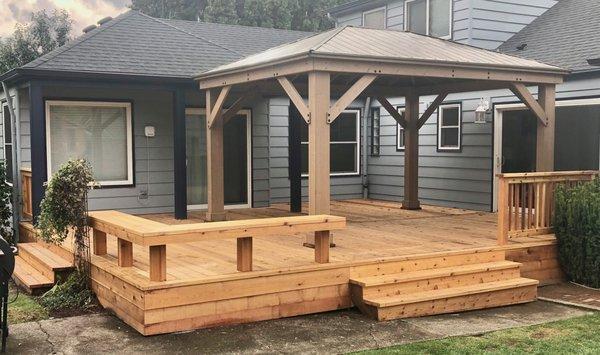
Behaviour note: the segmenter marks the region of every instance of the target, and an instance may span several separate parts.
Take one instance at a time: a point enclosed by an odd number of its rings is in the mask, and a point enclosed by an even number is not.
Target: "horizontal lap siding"
[[[267,207],[270,201],[269,180],[269,100],[257,100],[252,107],[252,170],[253,202],[253,207]]]

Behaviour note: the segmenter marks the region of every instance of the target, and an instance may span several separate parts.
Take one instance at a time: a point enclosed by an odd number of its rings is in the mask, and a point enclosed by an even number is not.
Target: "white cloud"
[[[94,24],[103,17],[110,16],[114,17],[126,11],[132,0],[0,0],[0,9],[3,9],[0,19],[0,36],[6,36],[12,34],[17,23],[27,23],[30,19],[32,12],[44,9],[52,11],[54,9],[63,9],[67,11],[73,20],[73,34],[79,37],[83,28],[89,25]]]

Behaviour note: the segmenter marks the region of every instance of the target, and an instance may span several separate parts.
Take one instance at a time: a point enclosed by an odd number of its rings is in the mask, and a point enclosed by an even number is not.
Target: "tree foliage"
[[[0,161],[0,236],[4,238],[7,241],[12,241],[13,233],[11,226],[12,222],[11,200],[12,192],[12,188],[6,181],[6,164],[2,161]]]
[[[23,65],[65,44],[70,38],[72,27],[72,21],[68,14],[65,10],[56,10],[49,14],[44,10],[40,10],[32,14],[30,23],[17,25],[14,32],[11,36],[4,38],[0,38],[0,74]]]
[[[333,27],[334,23],[327,15],[328,9],[348,0],[133,0],[131,7],[142,12],[155,17],[184,19],[189,20],[200,20],[212,22],[284,29],[311,31],[322,31]]]

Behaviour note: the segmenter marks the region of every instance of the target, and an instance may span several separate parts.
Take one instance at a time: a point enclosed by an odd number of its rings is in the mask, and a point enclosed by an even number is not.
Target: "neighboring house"
[[[31,167],[33,178],[33,208],[36,215],[43,192],[43,182],[70,156],[85,156],[92,164],[96,178],[103,187],[90,193],[90,209],[118,209],[132,213],[181,212],[182,200],[188,209],[202,209],[206,203],[205,96],[191,80],[195,74],[310,34],[302,32],[158,19],[130,11],[92,30],[63,47],[0,77],[8,85],[16,111],[16,142],[4,138],[2,150],[7,157],[13,150],[17,152],[17,167]],[[355,1],[330,11],[339,23],[401,30],[406,29],[490,49],[500,46],[504,51],[533,58],[576,70],[565,84],[559,86],[558,98],[600,96],[600,80],[595,79],[593,68],[584,62],[596,50],[577,36],[598,38],[600,23],[585,18],[600,13],[600,6],[591,0],[538,0],[534,2],[469,0],[415,0],[405,1]],[[515,107],[499,105],[516,100],[508,90],[452,95],[421,130],[420,169],[420,198],[425,203],[482,210],[493,209],[493,175],[501,169],[494,164],[505,159],[504,169],[533,170],[530,159],[512,159],[529,157],[535,120],[527,111],[504,111]],[[228,144],[225,148],[225,201],[231,206],[261,206],[290,201],[288,151],[289,119],[294,113],[288,98],[263,96],[244,109],[224,130]],[[367,197],[401,201],[403,190],[403,133],[375,99],[355,101],[332,125],[332,199]],[[585,125],[581,132],[569,130],[576,138],[557,132],[557,169],[598,168],[598,132]],[[563,115],[583,116],[597,127],[600,110],[594,98],[570,103],[586,106],[558,108],[558,127],[564,123]],[[174,141],[186,140],[187,184],[176,184]],[[474,123],[474,112],[482,98],[488,100],[496,118],[483,124]],[[561,56],[538,57],[537,42],[550,43],[549,49],[570,46]],[[531,116],[533,126],[511,124],[511,115]],[[11,132],[7,104],[3,100],[4,128],[0,132]],[[185,131],[175,118],[180,110],[185,110]],[[594,156],[574,152],[575,148],[585,151],[595,146]],[[531,41],[522,52],[514,48]],[[392,101],[401,109],[403,98]],[[497,122],[505,122],[503,135]],[[521,129],[523,140],[514,134]],[[423,97],[422,111],[429,98]],[[306,158],[301,166],[306,170]]]
[[[358,0],[332,9],[331,13],[339,26],[350,25],[405,30],[431,35],[487,49],[496,50],[572,70],[565,83],[557,86],[557,110],[555,160],[555,170],[571,170],[598,169],[600,157],[600,67],[587,63],[600,57],[600,2],[593,0],[539,0],[533,1],[453,0],[362,1]],[[482,210],[495,209],[496,174],[501,172],[534,171],[535,164],[536,121],[532,113],[525,108],[509,90],[498,90],[449,95],[436,116],[432,117],[420,131],[420,198],[426,203]],[[368,184],[370,197],[397,200],[401,198],[403,178],[403,131],[390,116],[374,100],[369,121],[369,132],[372,136],[368,162]],[[475,111],[482,101],[490,103],[486,123],[475,123]],[[421,111],[434,97],[422,97]],[[398,98],[393,102],[402,111],[403,98]]]

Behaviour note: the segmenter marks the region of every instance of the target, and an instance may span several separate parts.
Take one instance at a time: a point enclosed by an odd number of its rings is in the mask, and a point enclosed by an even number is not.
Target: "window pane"
[[[397,125],[397,148],[400,149],[404,149],[405,147],[405,130],[399,125]]]
[[[380,152],[380,108],[372,108],[371,111],[372,122],[371,125],[371,156],[379,156]]]
[[[408,31],[421,34],[426,34],[426,0],[414,0],[416,1],[409,2],[407,6],[408,16]]]
[[[55,172],[64,163],[72,158],[84,158],[92,165],[94,177],[97,181],[122,181],[128,179],[127,148],[127,115],[125,107],[81,106],[71,106],[51,105],[50,114],[51,165],[51,171]]]
[[[385,13],[384,9],[382,9],[377,11],[366,13],[364,15],[364,22],[363,26],[368,28],[372,28],[381,29],[385,28]]]
[[[302,144],[301,151],[301,170],[302,174],[307,174],[308,172],[308,144]]]
[[[443,110],[442,119],[442,126],[458,126],[459,124],[459,111],[458,107],[443,107],[442,110]]]
[[[443,128],[441,131],[441,147],[458,147],[458,139],[459,129],[457,128]]]
[[[347,112],[345,113],[341,113],[339,117],[331,124],[330,131],[330,138],[331,142],[342,141],[357,141],[357,116],[355,112]]]
[[[343,173],[356,172],[356,144],[332,144],[331,147],[330,155],[331,173]]]
[[[207,203],[207,178],[206,169],[207,159],[206,136],[206,116],[203,114],[186,114],[186,146],[187,172],[186,176],[187,182],[187,205],[201,205]]]
[[[301,132],[301,141],[304,142],[308,142],[308,125],[304,119],[302,119]]]
[[[450,0],[430,0],[430,9],[429,13],[430,19],[430,30],[429,35],[437,37],[444,37],[450,35]]]
[[[12,154],[12,145],[5,145],[5,154],[6,174],[6,181],[12,183],[13,175]]]
[[[4,105],[6,106],[3,106],[3,114],[4,134],[4,140],[5,144],[8,144],[12,142],[11,121],[8,105]]]

